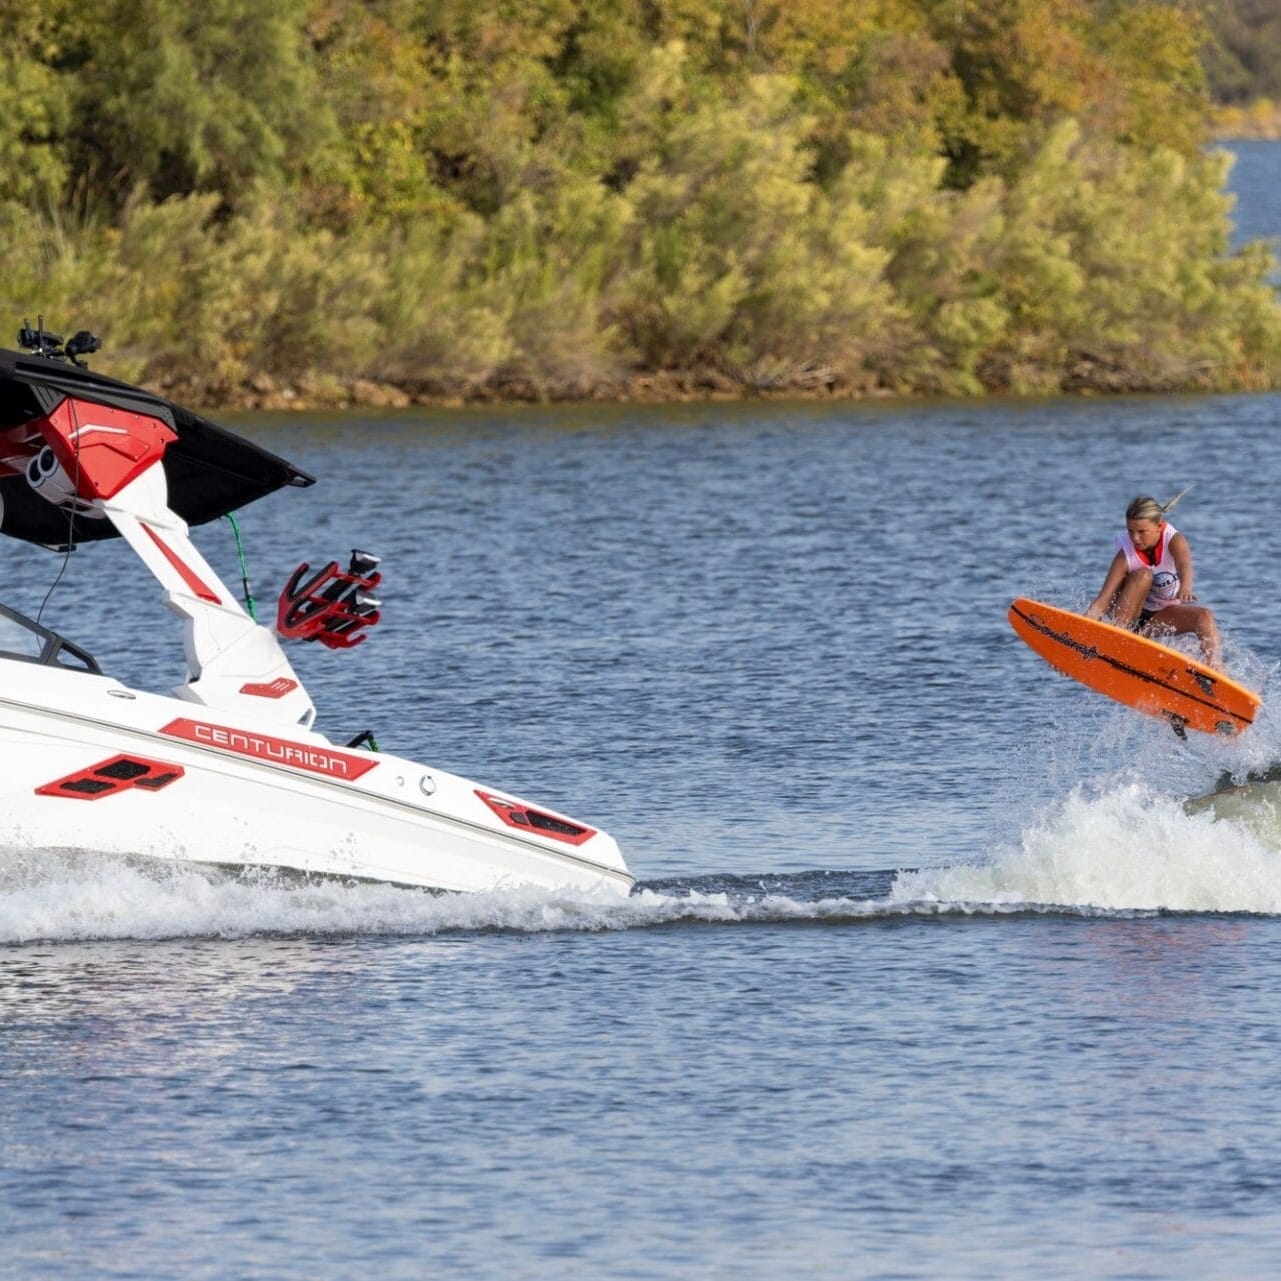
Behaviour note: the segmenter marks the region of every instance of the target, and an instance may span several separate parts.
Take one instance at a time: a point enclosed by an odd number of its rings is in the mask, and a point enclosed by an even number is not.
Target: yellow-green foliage
[[[1183,5],[1082,0],[383,0],[205,0],[195,9],[173,0],[56,1],[0,14],[0,248],[7,266],[0,311],[98,328],[109,341],[104,367],[132,377],[203,381],[213,394],[260,375],[306,381],[321,373],[433,383],[580,385],[639,371],[713,370],[747,387],[880,386],[903,391],[1267,385],[1281,378],[1281,322],[1262,248],[1231,254],[1223,158],[1202,151],[1207,114],[1196,19]]]
[[[742,367],[787,356],[832,359],[876,321],[877,312],[893,300],[879,276],[885,258],[858,244],[857,230],[807,176],[810,160],[805,147],[809,122],[795,107],[795,83],[782,76],[755,76],[732,101],[681,104],[622,197],[628,210],[623,278],[616,284],[613,313],[621,333],[648,366],[677,368],[693,359],[721,359]],[[683,47],[674,44],[656,54],[654,74],[661,78],[685,57]]]

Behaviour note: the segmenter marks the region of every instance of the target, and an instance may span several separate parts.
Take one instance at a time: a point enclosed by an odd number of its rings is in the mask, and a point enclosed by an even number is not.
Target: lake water
[[[1276,480],[1281,471],[1281,395],[1133,399],[494,410],[358,418],[248,418],[233,424],[322,478],[314,490],[272,496],[241,514],[255,588],[269,602],[294,566],[363,547],[385,556],[384,623],[359,650],[294,654],[335,740],[372,727],[384,747],[543,801],[614,832],[641,884],[626,903],[524,893],[446,899],[381,887],[253,887],[0,855],[0,1276],[19,1278],[934,1278],[1229,1278],[1281,1269],[1281,924],[1281,821],[1260,807],[1249,825],[1186,812],[1182,800],[1281,757]],[[1099,587],[1126,502],[1139,491],[1165,498],[1193,483],[1176,516],[1196,552],[1199,596],[1218,610],[1233,670],[1266,691],[1260,722],[1238,741],[1190,741],[1060,679],[1011,634],[1004,610],[1021,593],[1081,606]],[[180,629],[133,558],[106,544],[74,554],[44,616],[124,678],[163,689],[181,679]],[[59,569],[53,555],[3,547],[7,601],[34,615]],[[1271,198],[1281,177],[1281,148],[1243,147],[1233,182]],[[230,583],[239,577],[226,522],[201,530],[199,543]]]

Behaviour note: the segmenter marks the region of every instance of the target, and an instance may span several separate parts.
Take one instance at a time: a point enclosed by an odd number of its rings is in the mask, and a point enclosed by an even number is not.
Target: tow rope
[[[246,610],[251,620],[256,621],[255,602],[252,592],[240,529],[234,513],[226,513],[225,517],[230,523],[234,534],[241,575]]]

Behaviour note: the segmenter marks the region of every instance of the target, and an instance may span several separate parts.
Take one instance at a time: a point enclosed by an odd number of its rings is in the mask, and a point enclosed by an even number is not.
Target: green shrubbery
[[[1281,379],[1281,320],[1262,248],[1229,253],[1224,158],[1200,149],[1207,106],[1196,60],[1198,28],[1182,9],[1062,0],[794,0],[785,6],[756,0],[384,0],[206,1],[195,14],[172,0],[105,0],[91,11],[57,4],[0,18],[10,76],[0,89],[2,310],[97,328],[109,342],[100,367],[218,399],[265,375],[337,399],[342,378],[361,377],[442,390],[504,389],[551,395],[621,387],[638,371],[740,389],[939,392],[1266,386]]]

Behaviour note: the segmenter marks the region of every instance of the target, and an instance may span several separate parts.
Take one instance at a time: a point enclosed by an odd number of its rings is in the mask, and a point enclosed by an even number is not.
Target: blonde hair
[[[1193,486],[1188,486],[1163,505],[1150,496],[1139,496],[1134,498],[1126,508],[1126,521],[1147,521],[1159,524]]]

